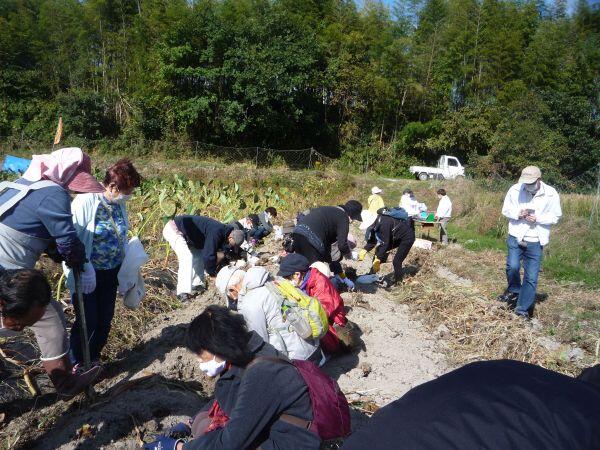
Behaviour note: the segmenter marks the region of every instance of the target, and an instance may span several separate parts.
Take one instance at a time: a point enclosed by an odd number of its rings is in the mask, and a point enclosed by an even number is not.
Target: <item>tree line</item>
[[[354,167],[367,165],[383,174],[399,175],[413,162],[433,163],[442,153],[456,155],[477,175],[514,175],[522,166],[536,163],[553,179],[573,179],[600,162],[599,116],[600,96],[600,10],[581,0],[568,15],[566,0],[557,0],[551,5],[539,0],[398,0],[393,7],[368,0],[359,8],[352,0],[3,0],[0,4],[0,136],[51,140],[59,114],[64,118],[66,136],[107,142],[125,152],[132,139],[193,140],[222,145],[282,148],[313,147]]]

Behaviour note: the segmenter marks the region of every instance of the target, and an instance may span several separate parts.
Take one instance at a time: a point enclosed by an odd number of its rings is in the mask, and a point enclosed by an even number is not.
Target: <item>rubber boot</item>
[[[71,397],[83,391],[87,386],[92,384],[98,377],[102,370],[102,366],[95,366],[84,372],[77,374],[72,374],[72,365],[66,355],[55,360],[42,361],[43,366],[54,386],[58,395],[66,397]]]

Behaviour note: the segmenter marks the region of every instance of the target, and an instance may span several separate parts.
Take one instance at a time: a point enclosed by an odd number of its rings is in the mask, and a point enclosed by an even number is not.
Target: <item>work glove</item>
[[[365,249],[361,249],[359,253],[358,254],[358,259],[359,261],[363,261],[365,258],[368,252]]]
[[[147,443],[143,445],[144,450],[176,450],[178,443],[183,443],[182,439],[176,439],[166,436],[164,436],[150,443]]]
[[[355,261],[358,260],[359,254],[357,251],[352,251],[351,254],[351,259]]]
[[[349,278],[345,277],[341,279],[347,287],[349,291],[353,291],[355,288],[355,284]]]
[[[372,265],[372,273],[377,273],[380,271],[381,261],[376,257],[374,257]]]
[[[89,294],[93,292],[96,288],[96,274],[94,269],[91,264],[88,263],[84,265],[84,271],[82,272],[80,277],[81,281],[81,286],[83,294]]]
[[[190,423],[180,422],[167,430],[164,436],[170,437],[176,439],[180,439],[191,436],[191,430]]]
[[[70,245],[61,245],[57,243],[57,249],[60,254],[63,258],[67,266],[75,270],[83,267],[86,260],[86,254],[84,245],[78,240]]]

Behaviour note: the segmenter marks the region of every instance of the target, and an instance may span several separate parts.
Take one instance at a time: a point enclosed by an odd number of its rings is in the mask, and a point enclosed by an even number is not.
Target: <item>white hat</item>
[[[232,266],[226,266],[219,271],[216,277],[215,281],[215,285],[218,291],[222,293],[222,294],[226,294],[228,285],[235,272],[240,271],[244,272],[240,268]]]
[[[524,168],[519,179],[519,183],[530,184],[535,182],[541,178],[541,173],[540,169],[536,166],[529,166]]]
[[[317,261],[310,265],[311,268],[315,268],[316,269],[328,278],[332,276],[332,274],[328,264],[325,263],[320,261]]]
[[[379,187],[375,186],[373,188],[372,186],[371,193],[374,194],[378,194],[382,192],[383,192]]]
[[[365,230],[373,224],[377,218],[377,215],[368,210],[363,210],[361,213],[362,221],[358,229]]]

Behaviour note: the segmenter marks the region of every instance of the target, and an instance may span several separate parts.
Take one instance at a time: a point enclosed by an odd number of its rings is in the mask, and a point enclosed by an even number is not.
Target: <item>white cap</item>
[[[317,261],[310,265],[311,268],[315,268],[316,269],[328,278],[332,276],[332,274],[328,264],[325,263],[320,261]]]
[[[378,194],[382,192],[383,192],[379,187],[375,186],[373,188],[372,186],[371,193],[374,194]]]
[[[240,271],[244,272],[240,268],[232,266],[226,266],[219,271],[216,277],[215,281],[215,285],[218,291],[222,293],[222,294],[226,294],[228,285],[235,272]]]
[[[524,168],[519,179],[519,183],[530,184],[534,183],[541,178],[541,173],[540,169],[536,166],[529,166]]]

